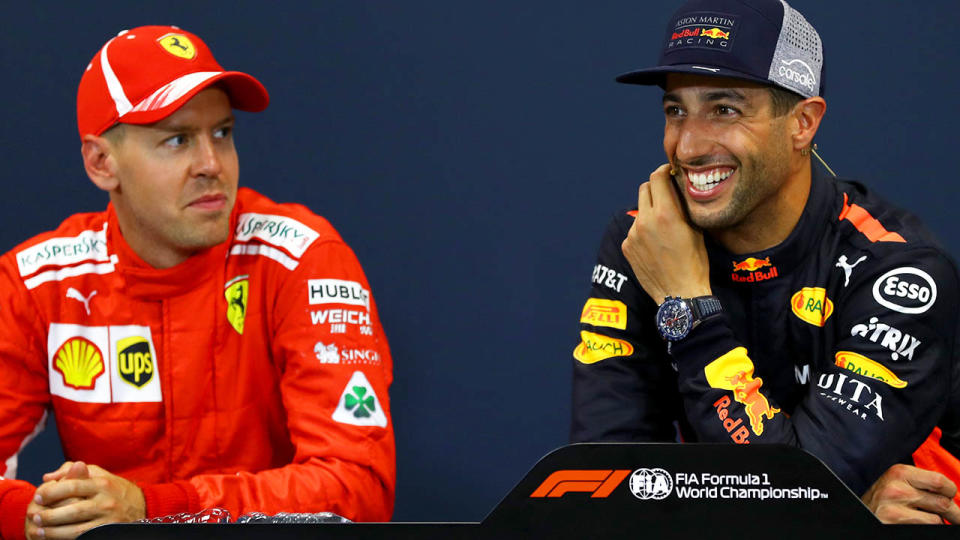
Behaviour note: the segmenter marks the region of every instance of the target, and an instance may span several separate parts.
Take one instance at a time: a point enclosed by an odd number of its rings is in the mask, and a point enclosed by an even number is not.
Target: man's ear
[[[117,163],[114,154],[116,147],[106,138],[88,134],[83,137],[81,151],[84,167],[91,181],[100,189],[109,192],[115,190],[119,185],[119,180],[117,176]]]
[[[792,135],[793,150],[801,150],[809,148],[826,110],[826,101],[821,97],[815,96],[806,99],[798,103],[794,108],[792,113],[795,121],[794,128]]]

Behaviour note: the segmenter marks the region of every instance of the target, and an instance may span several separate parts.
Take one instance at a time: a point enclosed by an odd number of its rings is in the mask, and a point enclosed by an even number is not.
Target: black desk
[[[202,538],[244,539],[259,538],[447,539],[539,538],[693,538],[750,540],[762,537],[774,539],[889,539],[960,538],[960,528],[941,526],[886,526],[879,523],[862,503],[819,460],[799,449],[776,445],[627,444],[580,444],[561,448],[544,457],[481,523],[408,523],[292,525],[147,525],[119,524],[100,527],[80,536],[84,540],[109,540],[125,538],[192,540]]]

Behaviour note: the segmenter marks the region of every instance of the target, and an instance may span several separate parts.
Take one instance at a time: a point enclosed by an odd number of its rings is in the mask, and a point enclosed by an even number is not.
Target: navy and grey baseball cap
[[[823,54],[820,36],[801,14],[783,0],[691,0],[674,13],[668,24],[657,66],[621,74],[616,80],[623,83],[664,86],[666,73],[689,73],[742,79],[781,87],[805,97],[823,95]]]

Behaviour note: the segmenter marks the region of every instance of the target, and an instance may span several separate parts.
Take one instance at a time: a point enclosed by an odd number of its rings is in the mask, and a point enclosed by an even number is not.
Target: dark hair
[[[788,113],[793,109],[795,105],[805,98],[791,91],[779,87],[769,86],[767,88],[771,97],[771,109],[774,116],[778,117]]]

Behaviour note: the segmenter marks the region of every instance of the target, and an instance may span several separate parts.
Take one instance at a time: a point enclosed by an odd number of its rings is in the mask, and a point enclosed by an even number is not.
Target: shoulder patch
[[[29,276],[45,266],[67,266],[85,261],[108,262],[109,258],[106,242],[106,222],[101,230],[86,230],[75,236],[69,237],[58,237],[52,238],[18,252],[15,257],[21,277]]]
[[[295,257],[300,258],[309,246],[318,238],[319,234],[299,221],[285,216],[254,213],[243,213],[238,216],[235,237],[235,242],[246,242],[252,239],[257,239],[265,243],[282,248]]]

